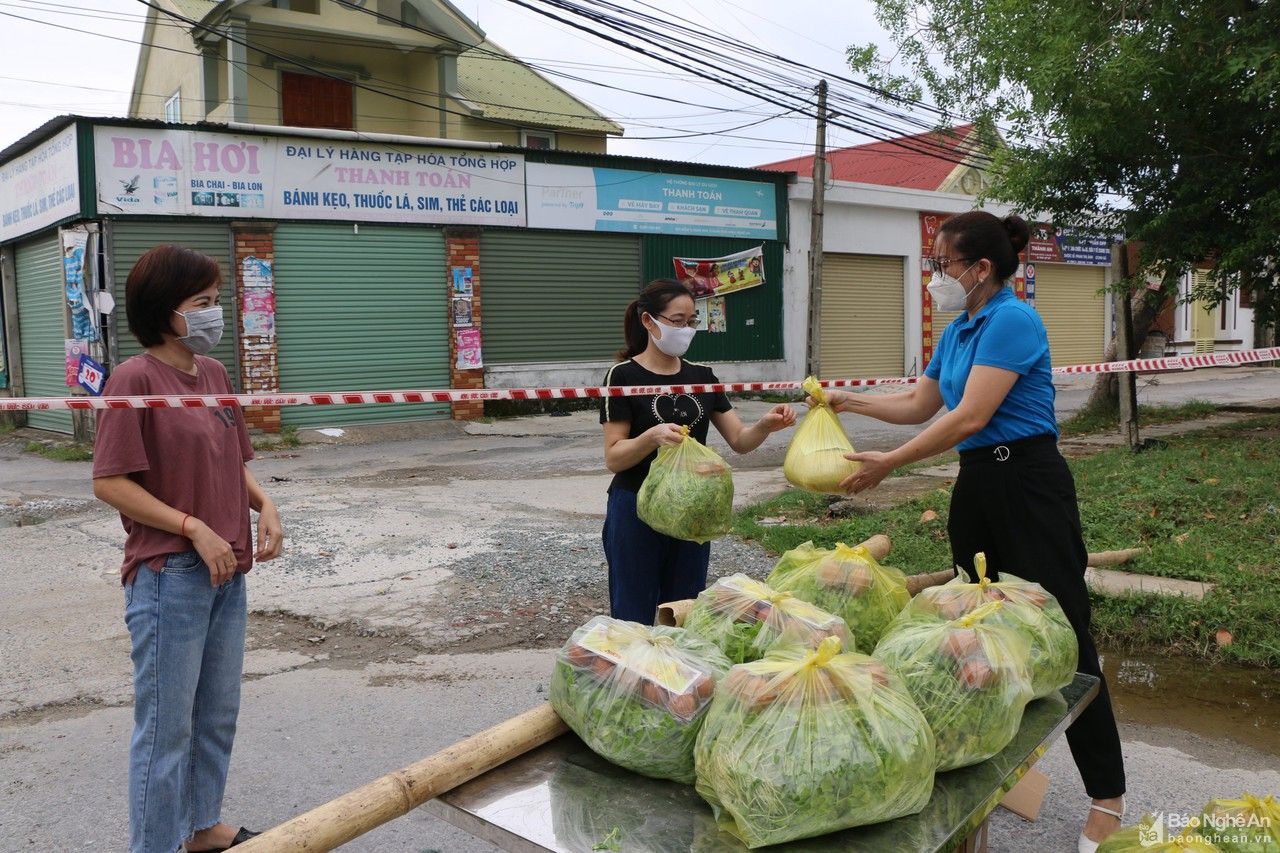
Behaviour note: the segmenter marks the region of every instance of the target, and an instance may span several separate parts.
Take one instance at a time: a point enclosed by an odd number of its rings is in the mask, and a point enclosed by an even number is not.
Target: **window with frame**
[[[354,130],[354,88],[351,82],[317,75],[282,70],[280,91],[282,123],[286,126]]]
[[[319,10],[318,6],[319,0],[271,0],[267,5],[278,9],[313,14],[318,14]]]
[[[554,150],[556,147],[556,134],[552,132],[521,130],[521,145],[523,147],[535,150]]]
[[[182,123],[181,96],[180,91],[175,93],[166,100],[163,107],[164,121],[172,123]]]

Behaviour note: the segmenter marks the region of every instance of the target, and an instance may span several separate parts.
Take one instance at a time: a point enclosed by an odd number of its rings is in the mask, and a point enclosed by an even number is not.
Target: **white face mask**
[[[967,289],[959,279],[940,272],[934,274],[927,288],[939,310],[950,312],[962,310],[966,307],[967,299],[971,291]],[[964,271],[963,275],[973,268],[974,264]]]
[[[185,319],[188,335],[177,337],[178,341],[195,354],[205,355],[214,349],[220,341],[224,330],[223,314],[220,305],[207,308],[184,312],[174,311]]]
[[[681,357],[689,348],[697,328],[689,327],[680,328],[667,325],[651,317],[656,326],[661,330],[661,337],[656,337],[651,334],[651,338],[660,351],[672,357]]]

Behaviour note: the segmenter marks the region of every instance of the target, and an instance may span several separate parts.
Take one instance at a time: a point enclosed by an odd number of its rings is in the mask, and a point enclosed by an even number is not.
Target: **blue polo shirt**
[[[938,382],[942,398],[948,409],[953,410],[959,405],[972,367],[979,364],[1014,371],[1019,377],[986,426],[979,432],[959,444],[957,449],[965,450],[1009,442],[1042,434],[1059,435],[1054,408],[1055,392],[1052,379],[1049,345],[1043,322],[1033,308],[1018,299],[1009,287],[999,290],[972,318],[965,311],[947,326],[925,371],[926,376]]]

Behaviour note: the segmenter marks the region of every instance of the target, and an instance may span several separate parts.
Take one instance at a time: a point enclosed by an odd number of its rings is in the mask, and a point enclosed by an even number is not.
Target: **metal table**
[[[424,804],[429,812],[476,836],[514,853],[589,853],[608,838],[624,853],[719,853],[746,849],[736,838],[718,830],[710,810],[692,787],[640,776],[597,757],[574,734],[566,734]],[[920,814],[768,848],[788,852],[919,851],[943,853],[971,844],[1003,797],[1099,692],[1099,679],[1078,672],[1073,682],[1058,695],[1032,702],[1026,709],[1019,734],[1003,752],[981,764],[937,775],[933,796]]]

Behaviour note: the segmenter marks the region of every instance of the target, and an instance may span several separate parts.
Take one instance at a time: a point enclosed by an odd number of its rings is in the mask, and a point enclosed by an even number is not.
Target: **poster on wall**
[[[727,324],[726,301],[724,297],[708,297],[694,301],[698,315],[698,330],[710,333],[718,333],[727,332]]]
[[[470,298],[473,294],[473,268],[469,267],[451,267],[454,297],[465,297]]]
[[[89,235],[87,231],[79,229],[64,229],[60,234],[63,262],[65,295],[72,324],[72,331],[75,338],[90,341],[97,341],[99,337],[95,311],[91,311],[91,305],[85,289],[86,257]]]
[[[712,259],[673,258],[675,277],[691,288],[696,299],[713,295],[722,297],[730,293],[765,284],[765,276],[763,262],[763,245],[735,254]]]
[[[89,345],[87,341],[75,339],[64,339],[64,370],[65,386],[70,387],[78,387],[81,357],[89,355]]]
[[[78,215],[80,211],[79,167],[77,157],[76,128],[74,124],[30,151],[0,165],[0,243],[30,233],[60,220]]]
[[[778,237],[775,184],[722,178],[540,163],[529,163],[526,170],[529,228],[754,238],[772,240]]]
[[[270,290],[246,288],[243,292],[241,318],[245,335],[259,336],[269,338],[274,336],[274,318],[275,314],[274,291]]]
[[[481,150],[230,134],[172,128],[160,129],[101,126],[95,128],[95,157],[100,211],[113,214],[205,216],[521,226],[525,225],[524,155]]]
[[[455,329],[456,368],[461,369],[475,369],[483,367],[483,362],[481,350],[481,334],[479,329]]]
[[[452,300],[452,304],[453,324],[455,328],[469,328],[473,326],[472,302],[472,298],[468,296],[455,296]]]

